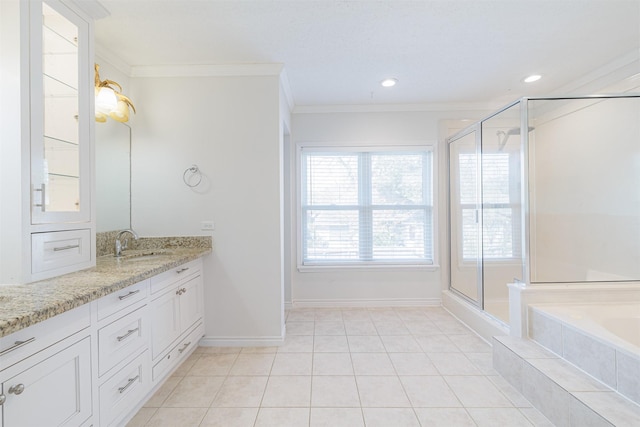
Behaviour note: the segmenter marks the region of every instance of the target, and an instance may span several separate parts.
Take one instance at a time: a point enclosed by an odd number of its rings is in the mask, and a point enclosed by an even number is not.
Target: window
[[[409,149],[348,149],[305,147],[300,149],[300,216],[301,264],[305,266],[311,265],[416,264],[433,264],[433,219],[432,150],[425,147],[413,147]]]
[[[520,258],[520,237],[521,233],[520,222],[520,175],[518,152],[482,152],[482,155],[482,239],[482,255],[485,260],[494,260]],[[460,190],[460,205],[462,213],[462,256],[465,261],[475,260],[478,256],[479,245],[476,224],[477,219],[475,206],[476,198],[477,155],[473,153],[459,153]]]

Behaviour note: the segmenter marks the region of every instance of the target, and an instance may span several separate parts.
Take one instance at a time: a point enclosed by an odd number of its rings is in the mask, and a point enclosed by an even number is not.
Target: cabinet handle
[[[117,341],[120,342],[130,336],[134,333],[138,331],[139,331],[139,327],[128,331],[125,335],[117,337]]]
[[[20,395],[23,392],[25,387],[23,383],[16,385],[10,387],[8,391],[9,395],[10,394]]]
[[[1,406],[5,403],[6,399],[6,396],[4,394],[0,394],[0,406]]]
[[[140,292],[140,290],[136,290],[134,291],[130,291],[128,294],[119,296],[118,297],[119,300],[123,300],[128,298]]]
[[[181,270],[176,270],[176,273],[179,274],[185,271],[189,270],[189,267],[185,267],[183,268],[179,269]]]
[[[181,295],[183,293],[182,290],[183,289],[179,289],[176,291],[176,295]]]
[[[0,356],[1,356],[12,351],[17,349],[34,341],[35,341],[35,337],[30,338],[24,341],[15,341],[14,345],[4,350],[0,351]]]
[[[127,383],[125,386],[121,387],[118,388],[119,393],[121,394],[134,383],[138,380],[140,376],[138,375],[133,378],[129,378]]]
[[[184,344],[182,348],[178,350],[180,352],[178,353],[183,353],[191,343],[192,342],[188,342]]]
[[[78,244],[74,245],[70,245],[59,247],[54,247],[53,250],[54,252],[67,250],[77,248],[78,248],[81,246]]]
[[[182,290],[182,293],[186,293],[187,291],[187,289],[185,288],[180,289]]]
[[[41,192],[41,203],[39,204],[34,204],[34,206],[39,207],[41,207],[42,212],[46,212],[45,199],[45,183],[41,184],[41,188],[34,188],[34,192]]]

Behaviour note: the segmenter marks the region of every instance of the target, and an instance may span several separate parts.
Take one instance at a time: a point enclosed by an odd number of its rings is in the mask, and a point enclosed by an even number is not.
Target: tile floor
[[[451,427],[492,426],[510,427],[525,426],[553,426],[550,422],[492,369],[491,347],[439,306],[427,308],[294,309],[287,313],[287,338],[281,347],[241,348],[222,348],[200,347],[177,370],[138,413],[128,426],[210,426],[239,427],[278,426],[384,427],[441,426]]]

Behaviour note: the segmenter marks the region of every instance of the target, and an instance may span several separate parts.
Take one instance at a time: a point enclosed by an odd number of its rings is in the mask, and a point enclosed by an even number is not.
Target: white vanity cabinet
[[[0,339],[0,395],[1,409],[0,426],[5,427],[60,426],[82,426],[90,423],[93,412],[92,389],[90,311],[88,306],[83,306]]]
[[[144,397],[151,388],[150,362],[149,353],[150,321],[148,313],[149,280],[148,279],[102,298],[95,303],[97,314],[97,353],[99,425],[104,426],[118,425],[120,421],[129,414]]]
[[[92,21],[79,10],[58,0],[26,1],[24,7],[29,7],[30,129],[30,187],[31,281],[52,277],[89,267],[95,264],[94,244],[95,230],[93,223],[91,196],[92,189],[91,158],[93,147],[93,96]]]
[[[152,378],[154,382],[159,380],[182,360],[184,355],[189,354],[203,335],[204,330],[203,321],[203,294],[202,261],[199,259],[163,273],[151,279],[151,350],[153,362]]]
[[[124,425],[157,389],[177,365],[193,351],[204,334],[202,260],[197,259],[36,324],[0,338],[0,427],[99,426],[103,427]]]

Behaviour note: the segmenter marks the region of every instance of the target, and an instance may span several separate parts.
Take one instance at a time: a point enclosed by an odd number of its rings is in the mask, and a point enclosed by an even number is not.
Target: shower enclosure
[[[523,98],[449,138],[449,186],[450,290],[499,320],[509,324],[509,283],[522,282],[527,285],[608,283],[640,280],[640,94],[553,98]]]

